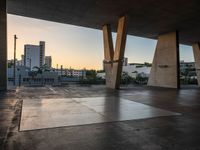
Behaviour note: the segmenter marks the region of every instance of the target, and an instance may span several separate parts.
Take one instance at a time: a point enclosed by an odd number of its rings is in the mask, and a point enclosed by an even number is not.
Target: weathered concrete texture
[[[120,121],[134,120],[154,118],[164,116],[172,116],[181,115],[181,114],[150,106],[128,100],[129,99],[103,96],[105,97],[97,97],[75,98],[49,99],[24,99],[23,102],[22,112],[20,126],[20,131],[28,131],[32,130],[49,128],[73,126],[94,124],[99,123],[111,122]]]
[[[7,88],[7,21],[6,4],[6,0],[0,0],[0,90],[6,90]]]
[[[195,60],[196,73],[197,73],[198,86],[200,86],[200,43],[196,43],[192,45],[193,49],[194,56]]]
[[[11,92],[7,93],[0,93],[0,111],[1,109],[0,118],[0,149],[11,150],[134,150],[199,150],[200,146],[199,142],[200,136],[200,89],[182,89],[178,91],[176,89],[140,87],[121,87],[121,90],[116,90],[106,89],[105,86],[69,86],[67,87],[52,87],[53,91],[48,88],[50,87],[21,87],[18,93]],[[132,101],[159,108],[181,113],[183,115],[176,116],[160,117],[148,119],[134,120],[119,122],[104,123],[87,125],[38,130],[19,132],[18,130],[20,118],[21,103],[21,99],[31,99],[30,103],[34,99],[40,100],[45,98],[51,100],[59,98],[88,97],[101,97],[103,96],[107,97],[109,103],[110,98],[124,98]],[[105,102],[105,106],[109,111],[110,107]],[[121,104],[117,105],[112,106],[116,108]]]
[[[170,88],[179,88],[179,51],[178,34],[177,32],[173,32],[171,33],[170,33],[159,36],[153,61],[152,68],[151,70],[149,79],[148,84],[150,86],[169,87]]]
[[[117,37],[116,41],[115,52],[113,49],[113,45],[112,38],[111,29],[109,25],[104,25],[103,28],[104,46],[104,59],[105,57],[104,63],[106,75],[106,84],[108,88],[117,89],[119,89],[121,78],[122,69],[124,53],[125,49],[126,41],[127,32],[126,34],[127,26],[127,18],[128,17],[124,16],[120,18],[118,24]]]
[[[106,86],[109,87],[113,87],[111,86],[112,84],[112,65],[111,60],[112,62],[114,54],[113,43],[111,29],[110,25],[104,25],[103,28],[103,32],[104,48],[104,67],[106,74],[105,73],[106,77]]]
[[[17,92],[13,90],[9,90],[6,92],[1,91],[0,94],[0,149],[3,150],[4,150],[3,145],[5,143],[7,138],[12,134],[18,132],[18,126],[19,120],[17,119],[20,119],[21,103],[22,102],[19,98]]]

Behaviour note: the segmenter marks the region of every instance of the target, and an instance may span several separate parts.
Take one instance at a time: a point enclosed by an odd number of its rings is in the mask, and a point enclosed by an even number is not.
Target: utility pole
[[[61,75],[62,77],[63,69],[63,65],[61,65]]]
[[[18,36],[14,35],[14,65],[13,69],[14,67],[13,74],[13,85],[15,86],[16,85],[15,81],[16,77],[16,45],[17,37]]]

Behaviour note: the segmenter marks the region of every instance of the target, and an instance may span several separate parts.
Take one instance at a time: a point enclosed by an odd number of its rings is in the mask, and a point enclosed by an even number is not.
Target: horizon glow
[[[46,42],[45,56],[52,56],[52,63],[53,67],[59,66],[59,68],[62,64],[64,68],[68,68],[81,69],[85,68],[88,69],[102,69],[102,63],[104,58],[103,41],[103,34],[101,30],[94,29],[59,23],[37,19],[13,15],[8,15],[8,59],[13,59],[14,40],[13,36],[16,34],[18,38],[17,43],[17,59],[20,59],[22,54],[24,53],[24,44],[38,45],[40,40]],[[127,42],[125,52],[125,57],[129,57],[128,58],[129,63],[142,63],[147,62],[152,63],[153,57],[155,51],[156,45],[156,40],[127,35]],[[188,61],[194,61],[193,54],[191,46],[180,45],[180,60]],[[113,33],[113,43],[115,46],[116,34],[117,33]]]

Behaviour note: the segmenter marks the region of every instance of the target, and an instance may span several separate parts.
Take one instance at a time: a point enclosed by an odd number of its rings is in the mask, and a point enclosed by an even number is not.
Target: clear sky
[[[24,44],[34,44],[38,45],[40,41],[46,41],[46,56],[51,55],[53,60],[53,65],[55,68],[57,64],[62,65],[66,68],[73,67],[71,68],[81,69],[85,68],[90,69],[102,69],[102,62],[104,57],[103,50],[103,34],[101,30],[98,30],[70,25],[57,23],[53,22],[30,18],[12,15],[8,15],[8,59],[13,59],[13,46],[14,40],[13,36],[15,33],[18,37],[17,44],[17,57],[19,60],[24,51]],[[128,61],[138,63],[148,62],[152,62],[155,49],[156,45],[156,40],[147,39],[128,35],[125,53],[125,57],[128,57]],[[193,57],[192,48],[189,46],[180,45],[180,59],[187,61],[194,61]],[[113,32],[113,41],[114,43],[117,35]]]

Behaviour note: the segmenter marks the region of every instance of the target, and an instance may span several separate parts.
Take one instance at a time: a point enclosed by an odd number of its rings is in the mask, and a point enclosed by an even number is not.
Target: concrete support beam
[[[106,86],[109,88],[115,89],[119,89],[120,85],[122,69],[124,53],[125,49],[127,32],[127,18],[128,17],[124,16],[120,18],[118,24],[117,36],[115,48],[115,51],[114,51],[112,38],[111,29],[110,25],[104,25],[103,28],[104,47],[104,59],[105,57],[104,64],[106,76]]]
[[[112,37],[111,29],[110,25],[104,25],[103,27],[103,31],[104,47],[104,67],[105,71],[106,85],[107,87],[111,87],[112,83],[112,65],[113,67],[112,63],[110,63],[109,64],[109,60],[110,62],[113,60],[114,54],[113,44]]]
[[[158,38],[158,40],[154,57],[149,79],[148,84],[150,86],[154,86],[172,88],[180,88],[180,82],[179,65],[179,47],[178,36],[178,32],[167,33],[169,34],[160,35]]]
[[[6,4],[6,0],[0,0],[0,91],[2,90],[6,90],[7,88],[7,19]]]
[[[192,45],[193,49],[194,56],[195,60],[195,66],[197,75],[198,85],[199,87],[200,85],[200,43],[196,43]]]

